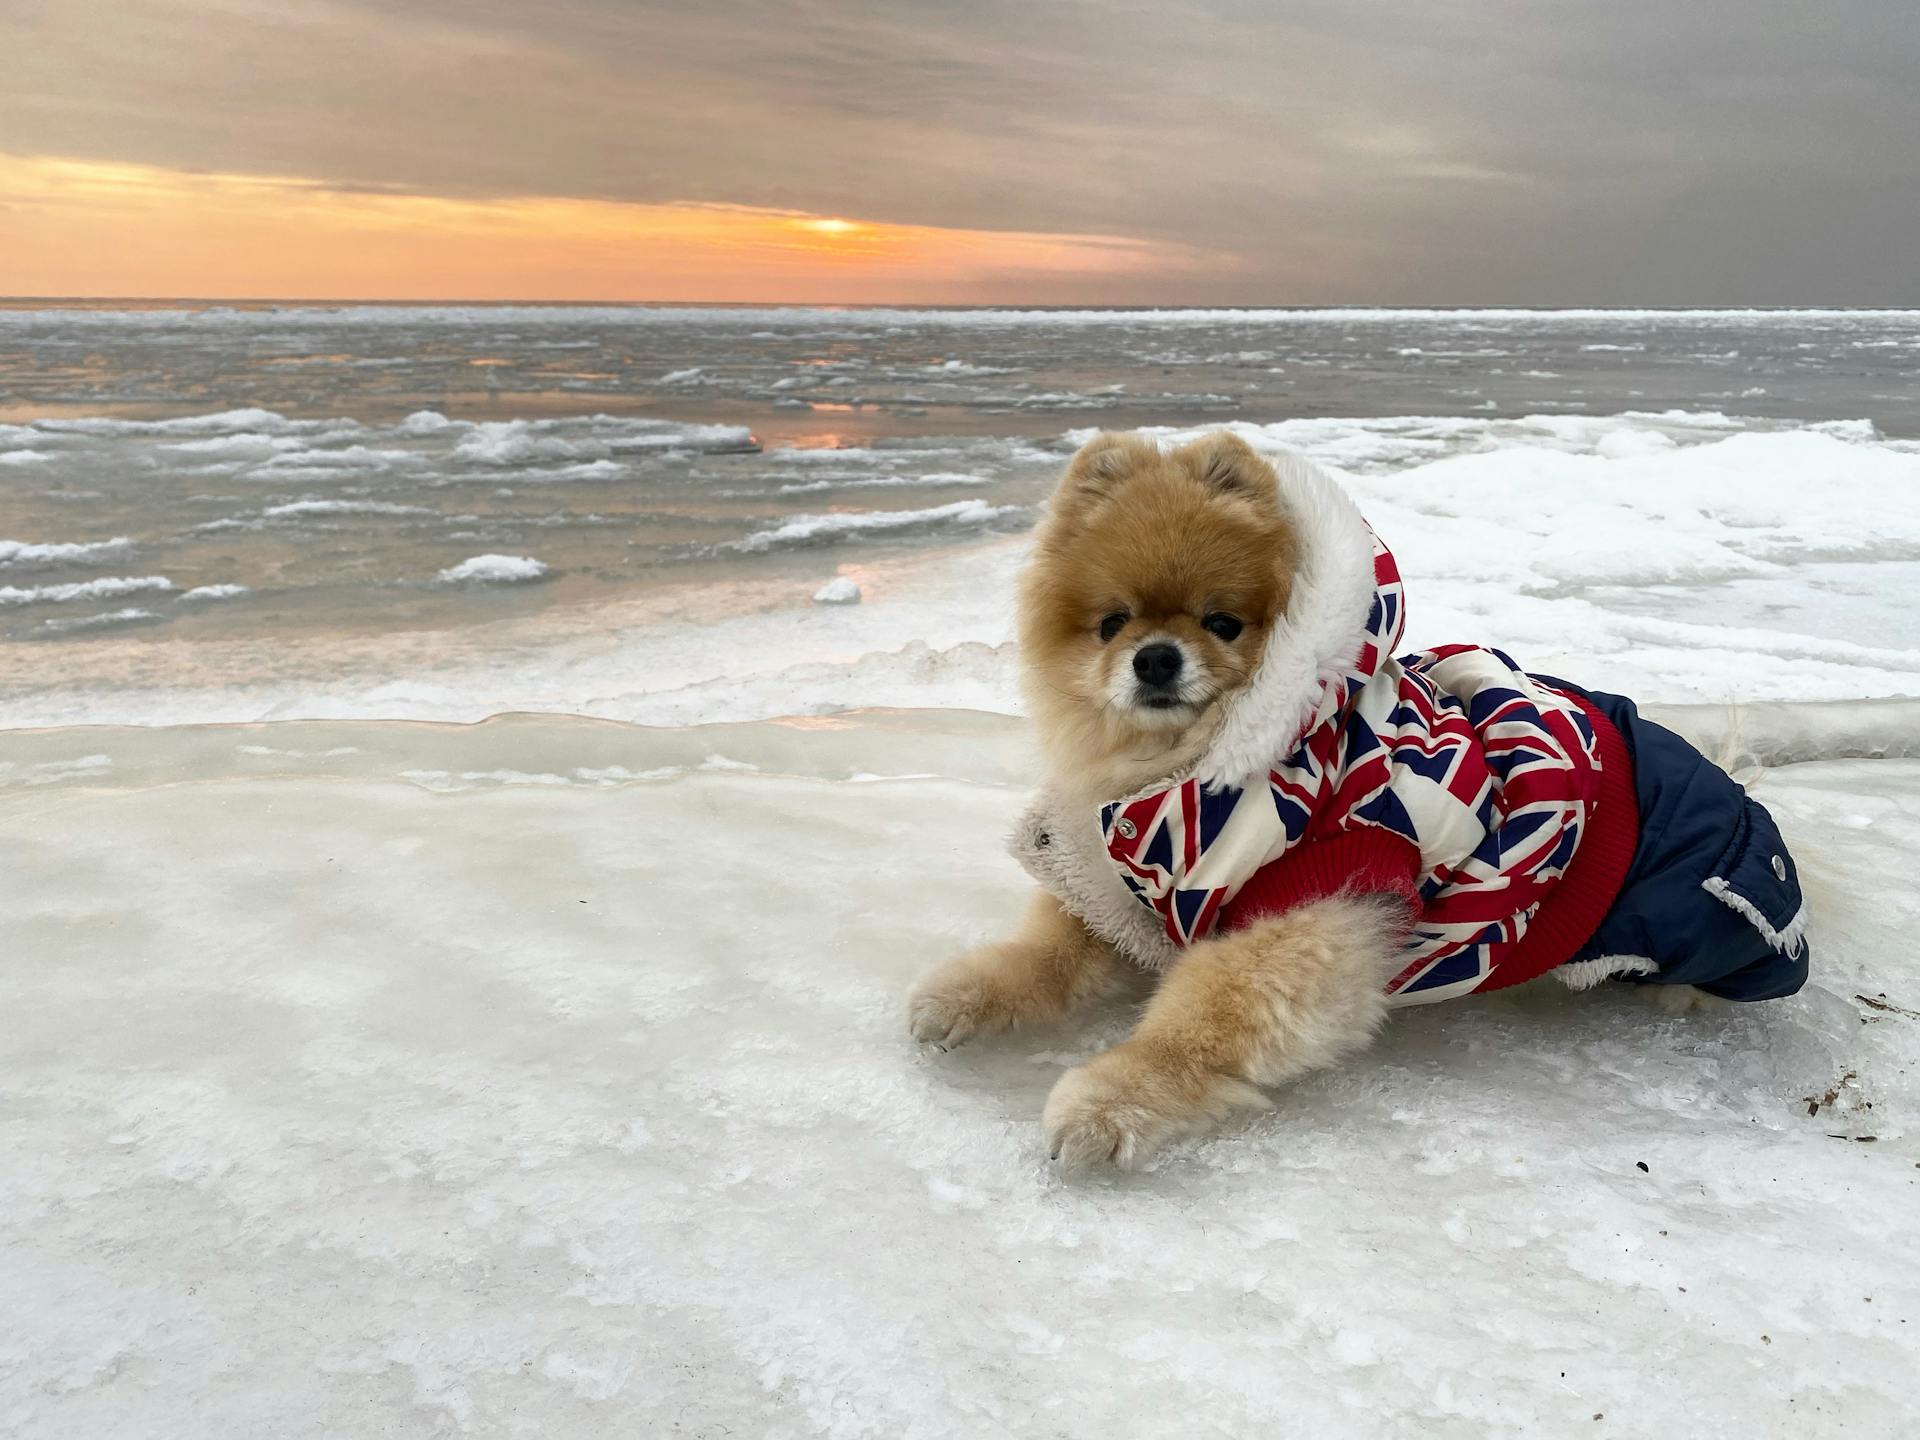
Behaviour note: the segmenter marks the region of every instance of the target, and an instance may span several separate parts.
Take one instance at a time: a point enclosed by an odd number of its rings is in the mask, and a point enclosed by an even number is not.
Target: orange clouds
[[[1121,237],[908,226],[733,205],[642,204],[533,196],[479,201],[343,188],[291,177],[216,174],[0,154],[0,294],[314,298],[788,301],[830,303],[1091,300],[1137,292],[1143,279],[1177,290],[1182,277],[1227,274],[1237,267],[1218,253]]]

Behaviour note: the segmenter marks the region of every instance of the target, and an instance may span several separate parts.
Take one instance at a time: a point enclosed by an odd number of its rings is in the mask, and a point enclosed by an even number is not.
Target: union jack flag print
[[[1392,556],[1375,536],[1373,606],[1351,667],[1326,685],[1311,721],[1261,787],[1210,789],[1194,778],[1104,807],[1099,820],[1107,854],[1135,899],[1156,913],[1174,945],[1183,947],[1212,934],[1225,907],[1254,874],[1298,846],[1369,828],[1387,832],[1419,848],[1418,914],[1406,943],[1405,965],[1387,987],[1397,1003],[1423,1003],[1485,988],[1569,865],[1581,842],[1599,791],[1600,762],[1593,726],[1576,701],[1529,675],[1500,650],[1456,645],[1391,659],[1405,623],[1403,586]]]

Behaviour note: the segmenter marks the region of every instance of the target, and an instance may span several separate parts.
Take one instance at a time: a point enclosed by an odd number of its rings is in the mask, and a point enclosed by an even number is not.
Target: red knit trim
[[[1567,961],[1594,933],[1617,897],[1636,851],[1640,825],[1632,758],[1622,737],[1608,719],[1584,695],[1555,691],[1580,707],[1594,728],[1600,767],[1598,791],[1586,817],[1585,828],[1573,860],[1536,911],[1521,939],[1499,955],[1481,991],[1494,990],[1535,978]]]
[[[1417,912],[1420,853],[1416,845],[1389,831],[1368,827],[1298,844],[1254,873],[1222,911],[1217,930],[1224,933],[1308,903],[1338,895],[1397,894],[1407,900],[1409,924]]]

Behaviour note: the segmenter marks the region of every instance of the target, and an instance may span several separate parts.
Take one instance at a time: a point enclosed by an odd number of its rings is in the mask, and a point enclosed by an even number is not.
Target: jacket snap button
[[[1115,823],[1115,830],[1125,839],[1134,839],[1137,834],[1137,829],[1134,823],[1128,819],[1122,818]]]
[[[1788,876],[1784,860],[1781,856],[1776,854],[1771,858],[1771,867],[1776,879],[1784,882]]]

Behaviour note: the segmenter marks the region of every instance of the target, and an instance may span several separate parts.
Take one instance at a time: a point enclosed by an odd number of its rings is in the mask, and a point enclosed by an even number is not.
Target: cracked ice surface
[[[1822,916],[1813,986],[1778,1004],[1670,1018],[1623,990],[1575,996],[1550,983],[1399,1015],[1372,1053],[1132,1176],[1065,1184],[1048,1170],[1034,1122],[1059,1069],[1122,1034],[1126,1013],[938,1056],[907,1041],[899,994],[921,966],[1004,927],[1021,891],[998,842],[1019,805],[1017,728],[950,712],[656,731],[558,719],[464,727],[347,723],[0,735],[0,1197],[0,1431],[24,1437],[428,1434],[946,1437],[1219,1433],[1471,1437],[1499,1434],[1893,1435],[1914,1429],[1920,1350],[1920,1017],[1911,857],[1920,846],[1920,762],[1826,759],[1769,770],[1761,794],[1784,821]],[[1847,712],[1784,707],[1759,715],[1763,753],[1866,753],[1835,739]],[[1905,735],[1912,753],[1908,710],[1861,712]]]

